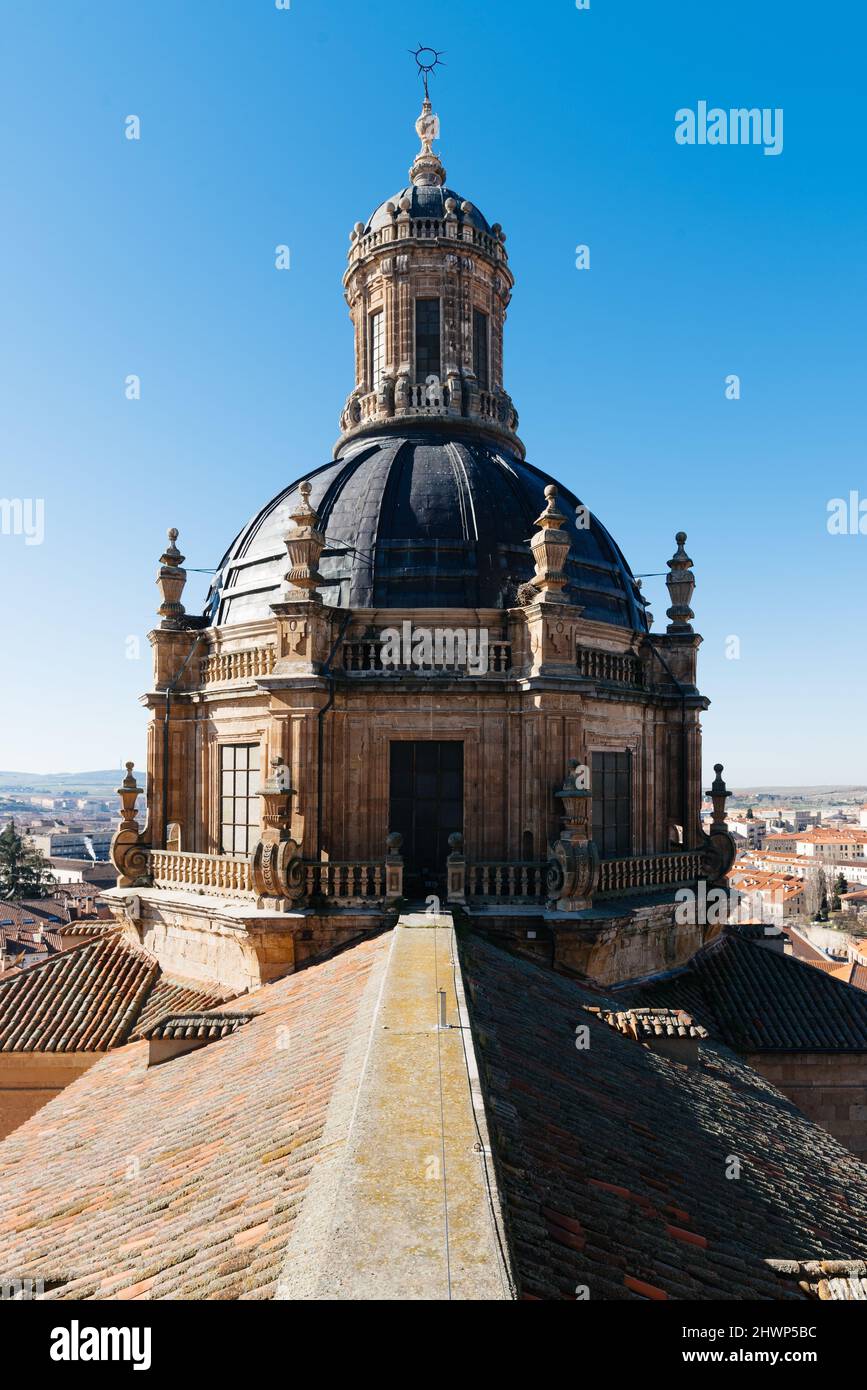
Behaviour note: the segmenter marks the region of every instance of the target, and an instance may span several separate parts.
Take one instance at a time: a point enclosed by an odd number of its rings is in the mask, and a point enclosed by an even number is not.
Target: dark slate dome
[[[310,500],[327,539],[319,567],[325,581],[317,590],[327,604],[351,608],[504,608],[516,604],[518,586],[533,577],[534,565],[528,543],[545,503],[544,488],[555,480],[506,451],[477,439],[426,429],[413,434],[369,436],[346,446],[336,460],[307,475],[312,486]],[[208,597],[206,615],[214,626],[271,618],[269,605],[279,599],[288,560],[283,540],[299,498],[300,478],[267,504],[243,529],[224,556]],[[578,530],[573,521],[578,498],[556,484],[572,543],[567,598],[583,606],[586,618],[646,631],[643,602],[625,559],[607,530],[592,516],[589,528]]]
[[[489,234],[492,230],[484,216],[474,205],[467,203],[465,211],[463,197],[453,190],[439,185],[411,185],[401,190],[383,203],[375,210],[365,227],[364,233],[376,231],[392,223],[393,217],[388,205],[398,210],[403,197],[409,197],[411,201],[410,216],[414,219],[443,219],[446,214],[445,202],[449,199],[454,200],[462,220],[468,222],[479,230]]]

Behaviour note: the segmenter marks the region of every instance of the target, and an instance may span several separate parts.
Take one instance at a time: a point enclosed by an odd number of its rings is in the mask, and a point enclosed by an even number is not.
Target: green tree
[[[816,882],[816,895],[818,902],[818,909],[815,914],[813,920],[819,922],[828,921],[829,907],[827,888],[827,882],[824,869],[820,867],[818,871]]]
[[[16,831],[13,819],[0,834],[0,900],[19,900],[23,898],[39,898],[49,896],[53,888],[55,880],[43,855]]]
[[[842,908],[842,904],[841,899],[842,895],[848,892],[848,883],[841,871],[839,872],[833,886],[830,906],[832,912],[840,912]]]

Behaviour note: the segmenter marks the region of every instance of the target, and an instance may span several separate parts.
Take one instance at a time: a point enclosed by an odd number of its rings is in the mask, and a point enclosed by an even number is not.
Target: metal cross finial
[[[415,59],[419,73],[422,77],[424,87],[425,99],[429,100],[428,82],[430,74],[434,71],[437,66],[444,66],[441,55],[445,50],[437,50],[428,46],[419,45],[416,50],[408,50]]]

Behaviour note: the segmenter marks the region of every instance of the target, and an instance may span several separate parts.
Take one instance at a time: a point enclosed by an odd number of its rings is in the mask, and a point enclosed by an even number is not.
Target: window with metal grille
[[[631,800],[631,752],[593,752],[592,757],[592,784],[593,837],[602,858],[625,856],[632,853]]]
[[[259,792],[260,788],[260,749],[258,744],[222,745],[220,750],[221,770],[221,848],[224,853],[248,854],[259,836],[260,824]]]
[[[440,299],[416,299],[415,307],[416,382],[424,383],[430,375],[439,377],[441,370],[440,326]]]
[[[475,308],[473,314],[473,368],[479,387],[484,390],[488,390],[490,381],[489,370],[488,321],[488,315]]]
[[[369,344],[371,375],[371,385],[374,390],[378,388],[384,367],[384,315],[381,310],[373,313],[369,316]]]

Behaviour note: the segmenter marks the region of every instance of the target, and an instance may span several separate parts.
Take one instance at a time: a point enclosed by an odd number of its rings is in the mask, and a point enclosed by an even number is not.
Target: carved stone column
[[[593,894],[599,876],[599,857],[597,848],[591,837],[591,823],[592,793],[586,768],[580,768],[577,760],[572,759],[562,789],[555,793],[563,808],[561,835],[552,847],[546,880],[549,906],[561,912],[573,912],[591,907]]]

